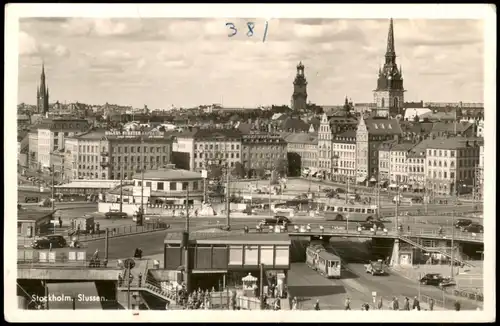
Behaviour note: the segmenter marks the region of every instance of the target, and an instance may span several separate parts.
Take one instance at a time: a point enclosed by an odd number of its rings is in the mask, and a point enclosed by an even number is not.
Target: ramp
[[[439,253],[451,259],[452,254],[432,247],[426,247],[416,242],[405,236],[400,235],[399,238],[400,240],[405,242],[424,251],[430,252]],[[459,259],[455,257],[452,257],[454,261],[465,265],[470,267],[474,267],[474,265],[467,261],[466,261]]]

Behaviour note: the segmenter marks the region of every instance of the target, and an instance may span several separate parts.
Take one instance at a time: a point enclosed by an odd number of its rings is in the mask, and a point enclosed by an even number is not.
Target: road
[[[411,303],[413,297],[419,294],[428,296],[440,301],[444,300],[446,308],[452,310],[455,298],[447,294],[444,294],[438,287],[432,286],[419,285],[417,282],[411,281],[403,277],[396,273],[392,272],[385,276],[373,276],[365,272],[364,264],[373,258],[364,244],[359,241],[351,241],[340,239],[336,239],[330,242],[336,253],[346,262],[347,277],[342,280],[346,287],[355,289],[358,294],[358,298],[371,301],[372,292],[376,292],[378,299],[381,295],[386,303],[394,296],[398,296],[401,308],[403,303],[402,297],[409,297]],[[461,305],[463,310],[475,310],[478,306],[474,302],[461,300]]]

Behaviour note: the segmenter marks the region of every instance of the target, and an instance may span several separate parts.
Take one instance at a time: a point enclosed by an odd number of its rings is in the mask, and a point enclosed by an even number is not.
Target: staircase
[[[408,237],[407,236],[399,235],[399,239],[407,243],[424,251],[430,252],[439,253],[447,257],[452,258],[452,257],[451,253],[448,253],[439,249],[432,247],[426,247],[412,240]],[[474,265],[469,262],[453,257],[453,260],[458,263],[463,264],[470,267],[474,267]]]
[[[130,285],[130,291],[144,291],[149,293],[163,300],[172,303],[170,304],[175,304],[177,295],[176,291],[162,288],[160,283],[151,277],[149,276],[144,280],[139,284],[137,279],[133,280]],[[118,291],[128,291],[128,287],[125,281],[117,287]]]

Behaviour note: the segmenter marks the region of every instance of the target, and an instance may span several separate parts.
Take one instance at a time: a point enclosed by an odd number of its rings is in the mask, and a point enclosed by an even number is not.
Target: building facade
[[[460,137],[452,138],[435,138],[429,144],[426,155],[426,178],[427,188],[435,195],[455,195],[457,192],[462,193],[471,192],[474,182],[476,167],[479,163],[480,151],[480,147],[484,141],[480,138],[470,139]]]
[[[66,166],[66,174],[71,175],[71,179],[94,179],[115,180],[124,179],[131,180],[143,170],[151,170],[160,168],[170,163],[172,154],[172,138],[169,133],[161,132],[108,132],[101,130],[75,136],[65,142],[67,147],[65,156]]]
[[[272,170],[277,168],[281,161],[287,161],[287,144],[281,135],[277,134],[257,133],[254,134],[242,135],[241,163],[250,177],[256,175],[256,170],[261,169]]]
[[[50,167],[53,163],[51,157],[51,153],[64,150],[65,138],[70,137],[88,130],[89,126],[87,121],[83,119],[51,119],[45,121],[38,126],[38,138],[37,142],[38,160],[42,169]]]
[[[360,183],[365,181],[374,182],[378,181],[379,156],[378,158],[380,143],[390,140],[401,138],[402,131],[398,120],[394,119],[375,118],[371,119],[362,119],[361,117],[356,133],[356,182]]]
[[[37,170],[40,168],[38,158],[38,129],[33,129],[29,131],[28,138],[29,138],[28,143],[29,143],[28,148],[28,163],[30,168],[33,169]]]
[[[318,133],[318,173],[320,174],[325,178],[329,180],[331,179],[333,174],[332,149],[332,140],[333,136],[330,126],[329,120],[326,114],[323,114],[320,123]]]
[[[334,136],[332,143],[332,160],[333,180],[337,181],[346,182],[348,177],[349,179],[354,180],[356,173],[356,132],[352,130],[349,130]]]
[[[378,179],[380,184],[388,183],[391,179],[391,150],[394,145],[397,144],[397,140],[391,140],[383,142],[379,145],[378,175]]]
[[[318,165],[318,161],[317,157],[318,153],[318,134],[300,133],[291,133],[285,136],[285,140],[287,144],[288,164],[291,169],[302,171],[307,168],[310,171],[317,171]]]
[[[396,57],[393,25],[393,21],[391,18],[387,41],[387,48],[385,56],[385,62],[383,68],[379,69],[377,84],[377,86],[374,92],[374,100],[377,106],[371,111],[375,111],[375,115],[383,117],[400,115],[403,114],[404,94],[405,91],[403,85],[402,68],[398,69],[396,62]]]
[[[294,86],[294,90],[291,101],[292,110],[302,112],[306,110],[307,104],[307,83],[304,72],[304,65],[300,62],[297,67],[297,73],[295,79],[293,83]]]
[[[409,186],[414,190],[419,190],[421,191],[425,189],[426,177],[425,171],[426,155],[426,151],[429,141],[430,140],[423,140],[410,149],[407,154],[408,181]]]
[[[398,143],[393,145],[390,151],[390,182],[395,184],[404,186],[408,187],[409,179],[408,152],[416,145],[412,143]]]
[[[174,151],[189,153],[189,165],[190,169],[196,171],[207,170],[213,165],[218,165],[230,168],[234,168],[236,163],[241,163],[241,150],[242,142],[241,138],[242,134],[239,131],[231,129],[201,129],[176,136],[177,141],[174,144]]]

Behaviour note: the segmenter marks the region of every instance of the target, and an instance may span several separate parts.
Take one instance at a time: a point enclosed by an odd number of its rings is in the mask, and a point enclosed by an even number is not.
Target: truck
[[[367,264],[365,265],[365,269],[366,273],[370,273],[373,275],[385,275],[386,272],[383,260],[380,259],[376,261],[371,261]]]

